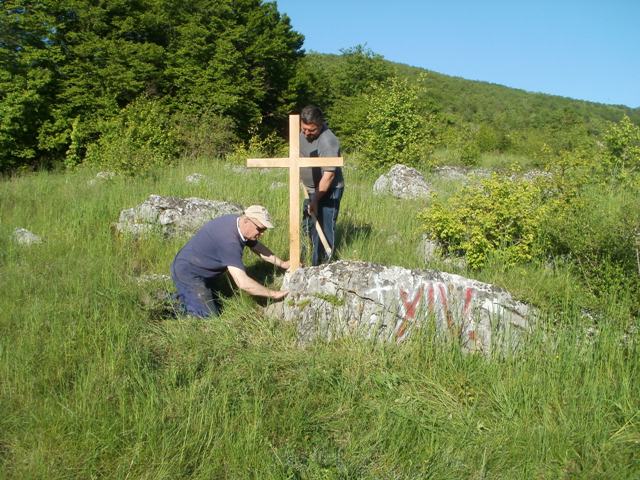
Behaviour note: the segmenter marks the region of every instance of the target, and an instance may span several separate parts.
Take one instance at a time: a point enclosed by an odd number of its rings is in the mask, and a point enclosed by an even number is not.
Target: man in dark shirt
[[[341,167],[303,167],[301,171],[301,180],[310,198],[303,203],[303,229],[311,239],[312,247],[312,266],[331,260],[321,243],[311,214],[315,215],[333,252],[335,244],[335,227],[344,188],[344,181]],[[340,147],[339,140],[327,126],[322,111],[314,105],[308,105],[301,110],[300,157],[340,157]]]
[[[285,297],[289,292],[268,289],[247,275],[242,259],[243,250],[246,245],[265,261],[283,269],[289,269],[289,262],[279,258],[258,240],[266,230],[274,227],[265,206],[254,205],[247,208],[242,216],[232,215],[225,215],[214,219],[206,223],[177,254],[171,266],[171,275],[177,290],[177,297],[187,313],[199,317],[206,317],[219,314],[214,280],[227,271],[238,287],[252,295],[261,296],[279,300]]]

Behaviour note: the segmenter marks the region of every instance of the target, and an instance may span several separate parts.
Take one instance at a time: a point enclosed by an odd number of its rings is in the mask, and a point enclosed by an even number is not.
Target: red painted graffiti
[[[474,293],[474,289],[473,288],[467,287],[465,291],[465,301],[463,310],[463,314],[464,318],[468,318],[470,311],[471,306]]]
[[[401,290],[400,291],[401,298],[405,309],[405,314],[402,322],[396,333],[396,338],[399,338],[403,336],[407,327],[409,321],[415,317],[417,307],[422,297],[424,290],[422,286],[416,294],[413,300],[409,300],[408,292]]]
[[[446,286],[441,283],[430,283],[426,286],[427,292],[427,306],[430,313],[434,313],[436,309],[437,301],[440,303],[444,317],[447,323],[447,327],[451,330],[455,329],[455,324],[452,313],[449,307],[448,295]],[[400,289],[400,296],[404,307],[405,313],[401,323],[396,332],[396,338],[401,338],[405,333],[410,321],[414,319],[420,302],[424,294],[424,285],[416,293],[412,300],[408,291]],[[464,319],[469,319],[475,291],[472,287],[467,287],[464,292],[464,303],[462,311]],[[476,337],[475,330],[469,331],[469,338],[473,341]],[[436,299],[436,287],[439,300]]]

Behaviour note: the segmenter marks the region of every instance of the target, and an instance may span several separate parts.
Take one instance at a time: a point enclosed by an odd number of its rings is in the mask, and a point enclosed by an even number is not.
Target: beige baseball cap
[[[264,206],[258,205],[252,205],[245,209],[244,214],[247,217],[258,222],[267,228],[274,228],[271,218],[267,210]]]

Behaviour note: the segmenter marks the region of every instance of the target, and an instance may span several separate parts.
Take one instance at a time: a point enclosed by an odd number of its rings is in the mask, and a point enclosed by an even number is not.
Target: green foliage
[[[172,88],[171,97],[176,108],[186,105],[196,109],[213,108],[215,112],[234,118],[240,134],[248,135],[252,128],[259,127],[267,133],[273,130],[293,108],[296,99],[294,77],[301,51],[303,37],[291,29],[288,17],[279,15],[275,3],[252,0],[235,1],[231,0],[217,1],[210,0],[194,3],[179,2],[171,4],[172,16],[177,25],[172,25],[170,30],[173,34],[166,49],[167,55],[166,77]]]
[[[71,141],[65,157],[65,166],[70,169],[73,168],[81,163],[84,156],[82,136],[79,130],[80,121],[80,117],[76,117],[72,123],[72,129],[70,135],[70,139]]]
[[[481,268],[490,256],[501,259],[508,266],[529,261],[538,254],[537,233],[545,211],[542,188],[538,183],[527,180],[494,175],[489,179],[483,179],[479,184],[466,186],[450,198],[448,204],[441,203],[436,200],[432,206],[419,214],[424,229],[431,237],[439,242],[447,253],[460,254],[465,255],[469,266],[473,268]]]
[[[302,36],[292,30],[288,18],[279,14],[275,3],[258,0],[203,0],[195,2],[168,2],[156,0],[97,2],[86,0],[45,0],[37,2],[10,1],[1,2],[0,33],[0,171],[10,170],[20,165],[43,166],[65,159],[68,165],[79,164],[90,142],[94,142],[104,129],[103,124],[138,97],[162,98],[172,111],[200,115],[204,111],[234,119],[234,133],[246,135],[252,127],[258,127],[265,133],[273,132],[296,102],[293,78],[301,54]]]
[[[210,109],[197,113],[179,112],[172,116],[173,129],[181,150],[181,156],[191,159],[203,157],[208,158],[222,158],[233,150],[233,146],[239,142],[238,136],[234,133],[235,127],[232,119],[213,113]]]
[[[640,293],[640,273],[637,261],[638,235],[640,231],[640,188],[610,183],[603,189],[602,185],[590,184],[582,189],[579,196],[560,208],[557,202],[553,203],[543,225],[543,229],[549,254],[558,257],[565,255],[570,257],[594,294],[606,296],[635,285],[636,290]]]
[[[50,116],[55,102],[56,86],[58,79],[58,65],[64,57],[63,50],[60,45],[50,42],[56,22],[55,14],[48,9],[55,9],[55,1],[43,1],[25,8],[24,1],[9,1],[0,3],[0,172],[11,170],[23,165],[30,167],[47,166],[50,160],[49,151],[41,148],[39,138],[40,128]]]
[[[236,144],[233,150],[227,155],[226,159],[231,163],[245,165],[248,158],[283,157],[289,156],[288,147],[281,138],[273,133],[263,138],[257,134],[252,135],[249,141]]]
[[[364,158],[362,164],[377,169],[398,163],[416,165],[425,160],[435,144],[435,116],[420,110],[418,101],[421,90],[419,86],[394,76],[389,80],[373,86],[369,92],[362,95],[366,108],[365,122],[358,124],[359,134],[358,146]],[[351,128],[355,130],[355,124]]]
[[[364,140],[362,134],[363,129],[367,122],[367,118],[370,106],[367,101],[367,97],[363,94],[352,97],[343,97],[332,106],[327,113],[327,118],[332,129],[340,139],[342,149],[349,152],[355,152],[360,148]]]
[[[308,54],[300,64],[298,71],[300,84],[299,105],[304,105],[310,103],[320,106],[323,110],[346,113],[341,105],[345,100],[356,97],[368,91],[372,85],[385,81],[393,75],[394,69],[382,56],[373,52],[364,45],[358,45],[350,48],[342,49],[340,56],[330,56],[313,53]]]
[[[605,160],[609,169],[616,173],[629,173],[640,172],[640,127],[632,123],[628,116],[625,115],[620,122],[614,124],[605,132],[604,137],[606,148]]]
[[[640,298],[640,266],[638,262],[638,240],[640,232],[640,173],[638,169],[637,143],[639,130],[625,118],[611,127],[604,133],[605,149],[601,154],[594,154],[593,150],[583,150],[573,153],[565,153],[548,166],[552,174],[547,183],[551,197],[548,203],[548,214],[541,226],[547,254],[554,257],[565,257],[570,259],[575,269],[587,284],[594,295],[605,297],[623,289],[639,292],[636,298]],[[635,307],[640,310],[640,301]]]
[[[334,75],[333,91],[336,97],[352,97],[367,92],[372,85],[381,83],[389,79],[392,75],[393,71],[389,63],[384,61],[383,57],[369,49],[364,45],[357,45],[354,47],[341,50],[341,57],[342,61],[339,65]]]
[[[90,145],[87,154],[87,162],[105,169],[123,173],[129,175],[146,174],[171,163],[176,159],[179,152],[179,148],[167,107],[159,101],[140,98],[131,103],[121,111],[119,115],[103,123],[102,128],[102,134],[97,142]]]
[[[363,142],[361,135],[363,125],[366,125],[369,108],[367,94],[377,85],[389,80],[393,74],[393,70],[388,62],[363,45],[358,45],[354,47],[341,50],[341,55],[335,58],[316,54],[309,54],[302,63],[300,69],[306,80],[305,89],[300,98],[305,103],[313,103],[324,109],[332,129],[336,132],[340,139],[344,151],[356,151]]]

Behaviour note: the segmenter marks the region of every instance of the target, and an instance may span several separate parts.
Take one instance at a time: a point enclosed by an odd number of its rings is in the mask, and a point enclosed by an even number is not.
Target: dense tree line
[[[423,163],[435,147],[453,151],[452,160],[473,165],[483,152],[511,152],[533,157],[573,150],[598,138],[612,124],[627,115],[633,123],[640,124],[640,110],[531,93],[482,82],[469,81],[390,62],[361,45],[343,50],[341,55],[303,54],[303,36],[292,29],[288,18],[278,12],[276,3],[259,0],[191,0],[183,2],[164,0],[2,0],[0,22],[0,173],[22,167],[35,168],[59,164],[74,165],[92,158],[108,162],[121,162],[120,156],[138,157],[131,164],[146,165],[156,156],[162,162],[178,155],[219,154],[236,139],[264,138],[268,134],[286,129],[286,115],[306,103],[316,103],[324,109],[347,151],[384,152],[381,165],[400,159],[407,163]]]
[[[279,14],[275,4],[254,0],[192,0],[180,2],[165,0],[3,0],[0,21],[0,170],[10,170],[20,166],[48,166],[63,159],[73,141],[73,154],[78,155],[100,136],[102,121],[115,116],[135,99],[142,97],[161,99],[171,113],[179,112],[195,114],[205,111],[232,118],[237,132],[273,128],[293,108],[297,95],[295,73],[302,51],[303,36],[292,30],[288,17]]]

